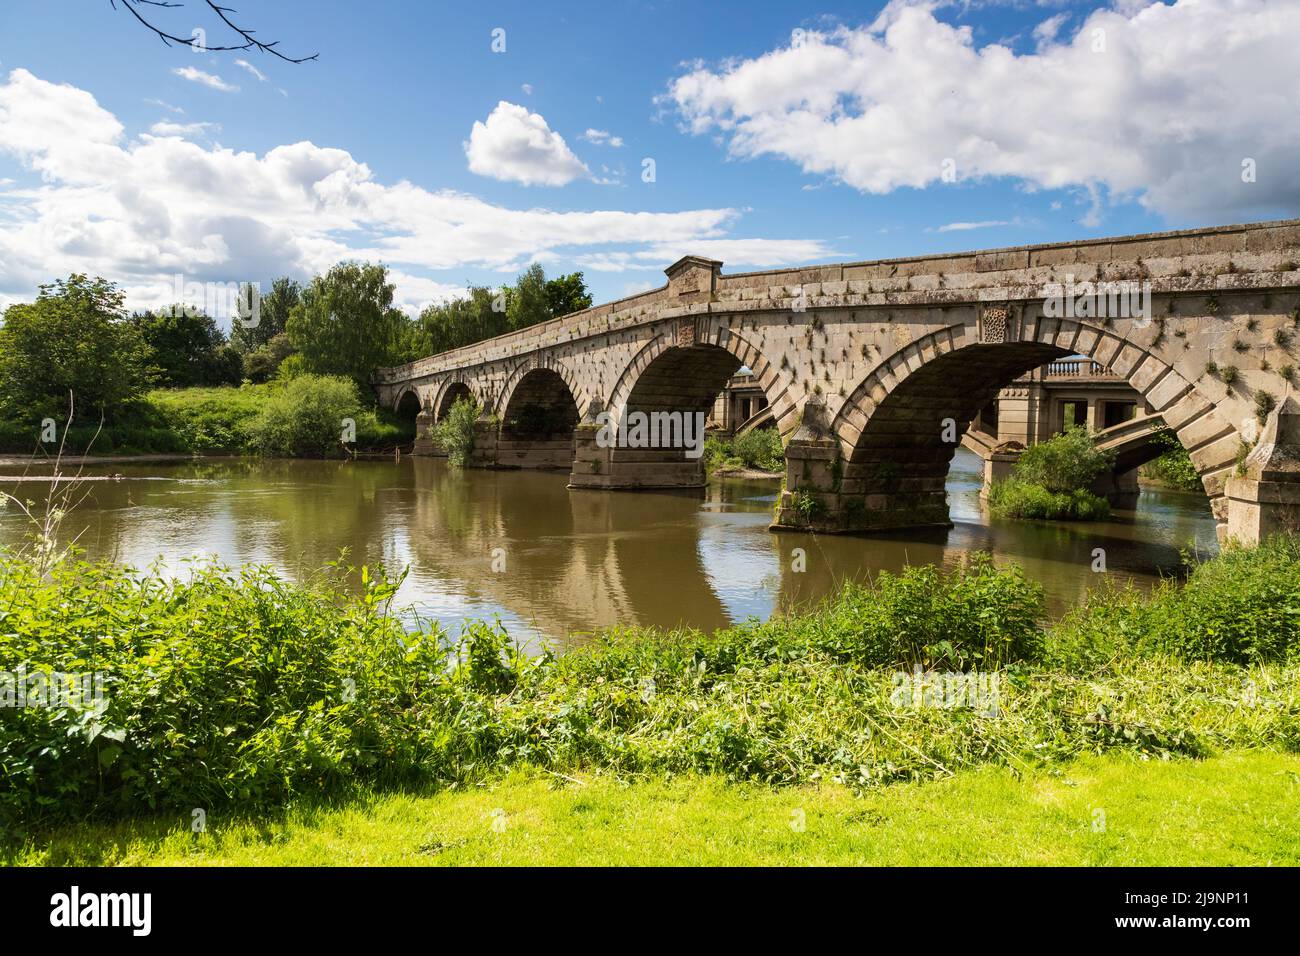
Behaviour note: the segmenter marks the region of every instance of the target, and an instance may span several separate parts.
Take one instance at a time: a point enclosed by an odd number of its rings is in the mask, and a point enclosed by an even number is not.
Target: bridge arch
[[[965,322],[936,330],[885,356],[856,387],[834,416],[830,426],[843,458],[841,493],[867,496],[868,520],[886,528],[895,524],[947,524],[945,486],[948,466],[972,419],[1012,380],[1045,363],[1072,354],[1084,354],[1107,366],[1133,386],[1190,453],[1216,513],[1221,519],[1223,487],[1235,464],[1238,433],[1205,395],[1152,347],[1138,344],[1133,334],[1070,319],[1025,318],[1020,336],[1004,331],[1021,325],[998,309],[998,335],[988,335],[985,310],[978,323]],[[1150,450],[1132,434],[1120,444],[1135,468]]]
[[[551,359],[539,361],[530,358],[522,362],[510,371],[501,389],[496,403],[504,418],[506,411],[514,400],[516,391],[527,382],[529,388],[535,388],[539,381],[553,381],[548,374],[540,376],[535,373],[549,373],[559,379],[572,403],[576,406],[580,417],[589,401],[571,370],[562,362]]]
[[[617,377],[607,406],[612,424],[626,424],[628,440],[620,438],[617,446],[578,454],[571,483],[573,487],[641,488],[701,486],[705,481],[703,462],[703,422],[730,378],[742,367],[748,367],[770,403],[786,396],[780,374],[757,348],[727,325],[726,319],[698,328],[696,319],[683,319],[663,327],[639,348]],[[649,424],[650,434],[673,441],[669,447],[636,446],[636,421]],[[795,417],[790,407],[785,425],[792,429]]]
[[[657,334],[642,346],[622,370],[611,392],[607,408],[618,416],[639,406],[661,410],[707,410],[730,377],[741,367],[749,368],[774,412],[782,435],[787,435],[795,425],[793,405],[787,398],[788,388],[778,370],[752,342],[724,322],[704,330],[697,342],[694,327],[685,335],[681,327]],[[671,392],[681,385],[681,403],[673,406]]]
[[[412,385],[407,384],[395,397],[392,406],[393,410],[396,414],[414,419],[423,408],[423,400],[417,389]]]
[[[450,411],[453,405],[461,399],[477,399],[469,384],[459,379],[453,379],[446,382],[438,389],[433,404],[435,422],[441,422]]]
[[[580,417],[578,401],[569,382],[558,368],[544,365],[530,365],[514,375],[507,391],[503,391],[499,406],[501,422],[496,449],[497,467],[570,470],[574,459],[574,432]]]

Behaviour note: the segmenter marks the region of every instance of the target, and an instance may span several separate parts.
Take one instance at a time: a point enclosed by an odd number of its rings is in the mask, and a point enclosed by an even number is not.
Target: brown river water
[[[947,530],[850,537],[768,532],[777,481],[719,480],[700,493],[568,491],[565,474],[512,471],[458,471],[435,459],[347,462],[224,459],[87,466],[84,474],[122,478],[87,482],[76,493],[85,497],[61,527],[92,558],[109,558],[138,568],[155,562],[171,573],[184,574],[190,560],[267,564],[296,579],[349,552],[349,561],[409,571],[396,600],[410,614],[442,622],[454,635],[468,619],[500,620],[518,638],[547,637],[564,642],[615,624],[713,628],[816,601],[845,581],[925,562],[953,566],[973,550],[989,550],[999,562],[1017,562],[1044,587],[1052,613],[1060,613],[1102,579],[1093,569],[1093,549],[1104,548],[1108,576],[1146,586],[1180,568],[1180,549],[1215,552],[1214,523],[1204,497],[1145,489],[1133,511],[1116,511],[1108,522],[1055,524],[1006,521],[987,517],[979,499],[981,461],[963,449],[953,461],[947,486],[955,527]],[[0,489],[24,498],[43,498],[49,483],[5,481],[23,468],[0,467]],[[19,543],[30,528],[13,507],[0,512],[0,547]]]

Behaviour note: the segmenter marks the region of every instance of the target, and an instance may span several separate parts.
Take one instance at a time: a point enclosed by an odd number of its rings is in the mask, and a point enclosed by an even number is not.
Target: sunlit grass
[[[886,786],[858,796],[835,784],[776,789],[706,777],[654,778],[632,783],[590,777],[570,779],[520,771],[489,785],[425,796],[406,794],[376,796],[238,821],[208,816],[206,833],[193,834],[189,815],[95,827],[71,827],[4,853],[6,863],[57,865],[820,865],[1295,865],[1300,863],[1300,757],[1273,752],[1244,751],[1204,761],[1142,761],[1126,756],[1090,758],[1020,778],[996,766],[964,772],[944,781]]]

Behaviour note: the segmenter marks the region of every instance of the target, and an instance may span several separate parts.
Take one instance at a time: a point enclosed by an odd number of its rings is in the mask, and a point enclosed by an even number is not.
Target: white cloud
[[[154,98],[150,98],[143,101],[147,104],[156,106],[177,115],[184,115],[185,111],[183,108],[170,104],[162,100]]]
[[[1071,16],[1070,12],[1062,12],[1051,17],[1034,27],[1033,36],[1041,44],[1055,40],[1061,29]]]
[[[627,251],[601,252],[576,256],[575,261],[580,267],[598,272],[616,272],[632,269],[661,270],[687,254],[699,255],[720,260],[732,271],[739,267],[766,268],[831,261],[841,256],[819,240],[781,239],[721,239],[694,239],[678,242],[657,242],[643,249]]]
[[[0,164],[12,157],[42,179],[38,185],[0,188],[0,304],[32,297],[38,284],[75,271],[112,278],[127,290],[131,307],[156,306],[172,300],[176,274],[191,282],[264,281],[281,273],[303,277],[325,270],[344,257],[382,261],[392,266],[400,304],[415,307],[444,297],[459,288],[429,275],[433,271],[470,268],[510,271],[538,258],[570,264],[596,250],[636,269],[665,266],[688,251],[733,260],[739,255],[775,262],[785,257],[831,259],[830,252],[811,240],[727,239],[741,212],[728,208],[702,208],[671,212],[603,210],[557,212],[543,208],[510,209],[461,192],[426,189],[406,181],[387,184],[376,181],[369,167],[346,151],[305,142],[282,145],[261,154],[191,141],[174,134],[129,137],[120,121],[85,90],[44,81],[19,68],[0,80]]]
[[[614,148],[621,148],[624,144],[622,138],[611,134],[607,131],[589,128],[584,132],[580,138],[596,145],[607,145]]]
[[[220,130],[220,124],[207,122],[177,123],[169,121],[160,121],[150,126],[150,133],[157,136],[178,136],[182,137],[198,135],[211,130]]]
[[[213,89],[225,92],[237,92],[239,87],[230,84],[217,75],[211,74],[193,67],[182,67],[171,70],[173,74],[191,82],[195,82]]]
[[[255,66],[249,62],[243,59],[236,59],[235,64],[249,73],[253,76],[260,82],[266,82],[268,78]]]
[[[521,91],[526,95],[533,95],[534,89],[532,85],[528,83],[521,84]]]
[[[966,231],[1010,225],[1013,223],[1007,220],[984,220],[982,221],[961,221],[948,223],[938,227],[936,231],[940,233],[958,231]]]
[[[530,112],[524,107],[501,100],[485,122],[475,121],[468,141],[464,145],[471,172],[499,180],[517,182],[527,185],[562,186],[578,178],[590,176],[588,168],[571,151],[560,134],[550,129],[545,119],[539,114]]]
[[[1172,5],[1125,3],[1122,10],[1096,9],[1060,40],[1044,42],[1036,53],[1018,54],[999,44],[976,47],[972,28],[940,22],[927,4],[893,1],[870,27],[807,33],[802,48],[784,48],[712,68],[696,66],[674,80],[662,100],[677,110],[689,131],[722,137],[733,157],[777,156],[871,194],[938,184],[950,159],[960,180],[1008,176],[1028,188],[1074,188],[1092,199],[1095,211],[1105,199],[1134,199],[1169,218],[1210,217],[1238,221],[1266,212],[1300,209],[1300,126],[1293,117],[1300,86],[1300,0],[1180,0]],[[1257,182],[1242,183],[1242,160],[1257,161]],[[1096,30],[1104,31],[1105,50],[1094,52]]]

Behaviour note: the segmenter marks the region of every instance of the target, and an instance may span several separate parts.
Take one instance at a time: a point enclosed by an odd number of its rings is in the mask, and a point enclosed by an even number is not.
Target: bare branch
[[[261,52],[269,53],[287,62],[296,64],[318,59],[318,54],[314,53],[309,56],[298,58],[290,57],[273,48],[278,45],[279,41],[274,41],[268,44],[264,44],[257,40],[251,35],[254,31],[241,28],[237,26],[227,17],[227,13],[236,13],[235,9],[219,6],[211,0],[204,0],[207,4],[228,26]]]
[[[184,37],[171,34],[147,20],[136,7],[141,4],[163,8],[179,8],[184,4],[165,0],[120,0],[122,8],[126,10],[141,24],[160,38],[165,45],[177,44],[205,52],[220,52],[256,50],[273,55],[289,63],[301,63],[318,59],[318,54],[300,58],[289,57],[275,49],[279,42],[263,43],[252,36],[253,30],[239,27],[226,16],[237,12],[231,8],[220,6],[210,0],[206,0],[208,7],[232,30],[245,42],[237,45],[209,46],[197,36]],[[108,0],[114,10],[118,9],[118,0]]]

